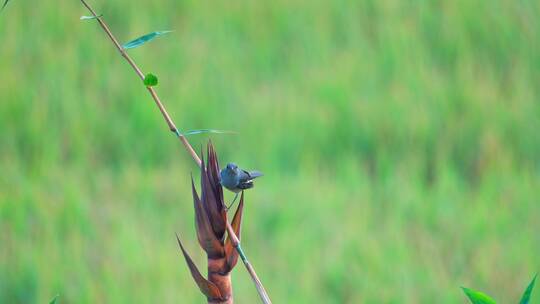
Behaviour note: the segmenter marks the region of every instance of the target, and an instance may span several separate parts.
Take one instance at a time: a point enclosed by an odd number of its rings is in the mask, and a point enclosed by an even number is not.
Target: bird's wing
[[[253,184],[252,180],[248,180],[247,182],[242,182],[237,185],[238,189],[244,190],[248,189],[253,188],[254,184]]]
[[[255,179],[255,178],[263,176],[263,173],[258,171],[249,171],[251,172],[246,172],[250,177],[251,179]]]
[[[250,181],[252,178],[248,172],[244,170],[239,170],[239,174],[238,175],[239,179],[239,183]]]

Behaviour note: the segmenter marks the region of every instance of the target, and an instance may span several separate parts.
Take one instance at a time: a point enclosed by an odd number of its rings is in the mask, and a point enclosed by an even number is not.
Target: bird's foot
[[[230,206],[226,206],[226,211],[227,211],[232,207],[236,200],[238,196],[238,193],[236,193],[234,198],[233,201],[228,205]]]

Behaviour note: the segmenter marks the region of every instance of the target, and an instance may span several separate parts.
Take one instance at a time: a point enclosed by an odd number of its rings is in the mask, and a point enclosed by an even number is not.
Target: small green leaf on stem
[[[103,14],[99,14],[101,15],[93,16],[82,16],[81,15],[80,20],[90,20],[99,18],[103,16]]]
[[[50,304],[56,304],[57,302],[57,300],[59,296],[58,294],[52,299],[51,300],[49,303]]]
[[[161,35],[166,34],[171,32],[173,31],[157,31],[150,33],[135,39],[129,42],[124,44],[122,47],[127,50],[128,49],[130,49],[138,47],[143,44],[152,40]]]
[[[235,134],[238,132],[224,130],[208,129],[198,129],[196,130],[190,130],[183,133],[183,135],[192,135],[206,133],[225,134]]]
[[[150,73],[146,75],[143,82],[144,82],[145,86],[150,87],[156,86],[158,84],[158,80],[157,76],[154,75]]]
[[[496,302],[484,293],[470,289],[468,288],[462,287],[463,290],[471,302],[473,304],[496,304]]]
[[[531,294],[535,284],[535,281],[537,277],[537,275],[535,275],[535,276],[526,289],[520,301],[520,304],[528,304],[530,300]]]

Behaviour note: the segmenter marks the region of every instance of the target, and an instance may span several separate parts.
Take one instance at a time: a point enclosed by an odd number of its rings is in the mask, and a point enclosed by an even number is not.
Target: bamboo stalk
[[[254,282],[262,302],[266,304],[271,304],[271,301],[262,283],[259,279],[254,269],[251,265],[243,251],[241,247],[240,241],[235,234],[230,224],[227,221],[227,229],[228,233],[231,238],[233,245],[239,254],[239,255],[252,279]]]
[[[167,124],[170,130],[175,133],[182,143],[188,152],[192,157],[199,167],[201,166],[201,160],[197,154],[187,140],[184,135],[181,134],[174,123],[171,118],[153,87],[146,87],[149,92],[154,100],[161,113]],[[102,16],[98,16],[89,4],[84,0],[80,0],[83,4],[90,12],[96,19],[102,28],[108,36],[115,46],[120,53],[130,65],[142,81],[145,77],[141,70],[131,58],[120,44],[107,25],[104,21]]]
[[[160,111],[168,126],[170,131],[174,132],[182,143],[186,150],[192,157],[196,164],[200,167],[203,165],[201,160],[185,136],[179,131],[171,118],[153,87],[147,87],[147,89],[151,95]],[[261,299],[264,304],[270,304],[272,303],[263,285],[259,279],[254,269],[249,262],[241,247],[241,244],[238,238],[235,234],[228,220],[226,223],[227,232],[232,241],[255,285]],[[89,4],[85,0],[81,0],[82,3],[96,19],[117,49],[134,70],[141,80],[144,80],[145,76],[141,70],[131,58],[120,44],[103,19],[103,17],[98,16]]]

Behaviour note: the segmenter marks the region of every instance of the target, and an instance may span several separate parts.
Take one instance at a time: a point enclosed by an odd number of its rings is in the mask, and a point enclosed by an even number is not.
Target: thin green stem
[[[182,143],[187,151],[192,157],[199,167],[201,166],[201,160],[184,135],[181,134],[177,128],[153,87],[147,87],[147,89],[154,100],[170,130],[175,133]],[[89,4],[85,0],[81,0],[82,3],[96,19],[101,27],[110,39],[122,56],[130,65],[141,80],[144,80],[144,74],[131,57],[127,54],[126,50],[122,47],[105,22],[102,16],[98,16]]]
[[[248,262],[247,258],[242,249],[240,244],[238,244],[237,248],[236,246],[237,251],[239,254],[243,262],[246,263]]]
[[[234,232],[234,231],[230,224],[227,221],[227,227],[226,227],[228,234],[231,239],[232,243],[236,250],[239,254],[243,262],[243,263],[251,277],[255,285],[261,299],[264,304],[270,304],[272,303],[262,283],[258,277],[254,269],[248,260],[241,247],[240,241]]]

